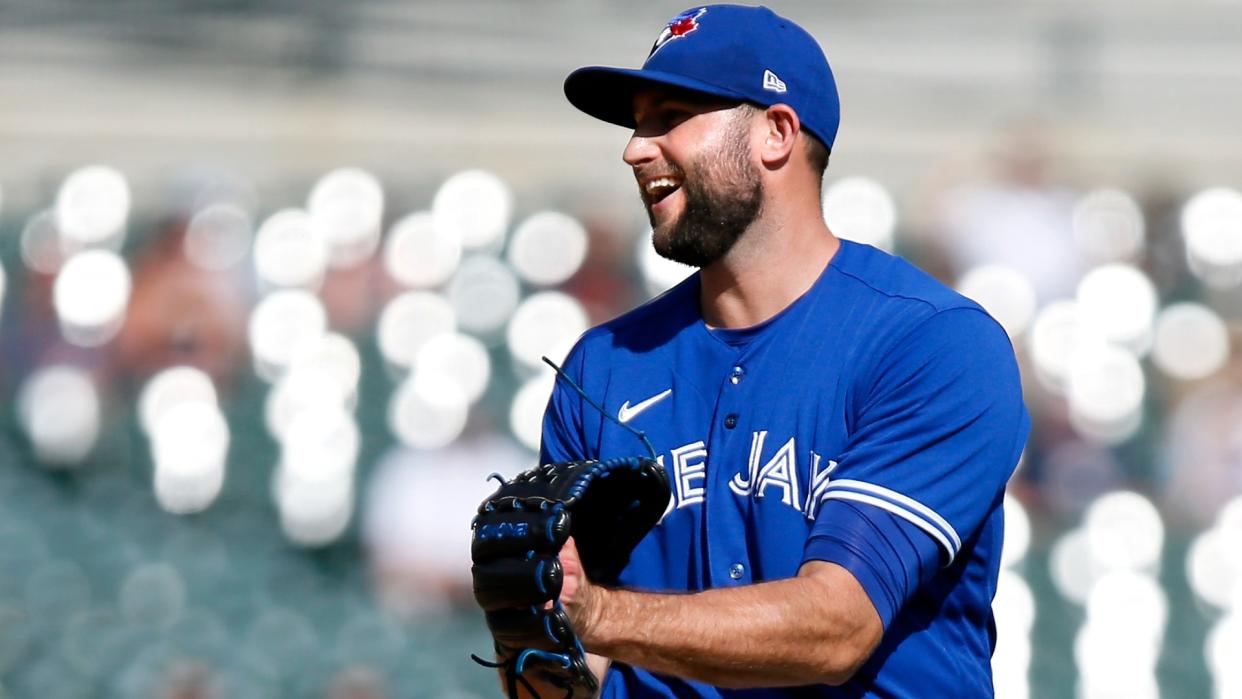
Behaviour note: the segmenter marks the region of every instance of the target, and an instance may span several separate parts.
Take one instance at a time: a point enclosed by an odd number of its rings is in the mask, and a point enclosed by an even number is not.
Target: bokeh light
[[[291,368],[282,375],[268,394],[265,407],[265,422],[269,432],[274,438],[281,440],[292,422],[303,411],[323,405],[349,410],[350,389],[337,377],[323,367],[315,366],[301,366]]]
[[[390,277],[398,283],[410,288],[429,288],[438,286],[448,280],[458,268],[463,253],[460,238],[437,227],[433,215],[426,211],[419,211],[408,215],[394,223],[389,232],[384,251],[384,265]]]
[[[1011,570],[1001,570],[999,574],[993,608],[999,633],[1029,636],[1035,622],[1036,610],[1034,595],[1023,577]]]
[[[64,180],[57,194],[55,207],[57,228],[62,236],[71,241],[84,245],[116,244],[123,238],[131,204],[130,188],[124,175],[116,169],[100,165],[92,165],[80,169],[72,173]]]
[[[321,285],[328,262],[327,234],[319,220],[301,209],[285,209],[275,212],[263,222],[254,238],[254,265],[260,281],[269,286],[278,288],[297,287],[315,290]]]
[[[1063,300],[1050,303],[1038,312],[1028,336],[1031,359],[1034,364],[1036,376],[1042,386],[1051,393],[1059,394],[1064,393],[1072,361],[1084,348],[1104,342],[1101,336],[1085,323],[1077,305],[1074,301]]]
[[[1022,577],[1008,570],[1001,570],[992,606],[995,619],[997,634],[992,660],[996,696],[1000,699],[1025,697],[1029,695],[1029,670],[1032,650],[1031,645],[1031,631],[1036,613],[1034,597],[1028,585]]]
[[[283,531],[295,543],[305,546],[322,546],[337,540],[344,532],[352,516],[354,470],[360,444],[360,433],[352,416],[339,405],[320,403],[298,411],[284,430],[281,440],[281,459],[275,480],[275,493]]]
[[[982,265],[967,272],[958,282],[957,291],[977,302],[1004,328],[1011,338],[1020,336],[1030,324],[1036,312],[1037,302],[1035,290],[1029,279],[1014,269],[1001,265]]]
[[[432,210],[436,227],[460,241],[465,249],[497,249],[503,242],[503,237],[508,226],[512,208],[512,195],[508,186],[495,174],[480,170],[468,170],[452,176],[443,183],[434,196]]]
[[[57,273],[71,253],[78,251],[81,246],[64,243],[57,228],[54,211],[49,209],[38,212],[28,218],[21,232],[19,243],[24,264],[29,268],[41,274],[50,275]]]
[[[90,375],[83,369],[67,365],[55,365],[37,369],[25,381],[18,392],[17,405],[19,420],[39,459],[48,466],[70,466],[78,464],[89,455],[97,440],[101,427],[101,398]]]
[[[1141,699],[1158,699],[1160,695],[1155,675],[1155,666],[1159,649],[1148,639],[1116,633],[1109,629],[1088,623],[1080,628],[1074,643],[1074,654],[1079,674],[1078,696],[1084,699],[1126,698]]]
[[[348,405],[352,405],[355,399],[362,368],[362,361],[358,351],[352,340],[345,336],[334,332],[328,332],[317,339],[302,345],[290,360],[287,371],[294,372],[304,370],[324,372],[335,380],[343,392]]]
[[[508,255],[509,262],[523,280],[537,286],[552,286],[566,281],[576,273],[585,259],[588,245],[588,237],[585,228],[576,219],[563,213],[552,211],[544,211],[532,215],[520,224],[515,231],[509,244]]]
[[[479,255],[464,260],[448,285],[447,296],[456,314],[459,325],[465,331],[489,338],[504,328],[516,309],[521,297],[520,284],[512,270],[505,264],[491,256]]]
[[[1209,285],[1222,288],[1234,286],[1242,280],[1242,192],[1226,187],[1217,187],[1198,192],[1187,201],[1181,212],[1181,228],[1186,248],[1187,260],[1191,270]]]
[[[173,408],[184,403],[203,403],[213,407],[218,405],[217,393],[211,378],[200,369],[190,366],[177,366],[162,370],[146,382],[139,397],[138,409],[140,426],[148,436],[152,435],[158,422]]]
[[[468,415],[469,403],[466,393],[458,382],[445,376],[419,372],[415,372],[408,377],[393,394],[390,400],[388,415],[389,426],[393,434],[404,444],[412,448],[428,450],[441,448],[455,441],[465,428]]]
[[[651,241],[652,231],[648,228],[646,233],[639,238],[636,253],[639,269],[644,281],[645,288],[650,298],[656,296],[673,287],[695,272],[696,268],[662,257],[656,251]]]
[[[307,203],[307,212],[317,220],[326,237],[329,261],[333,267],[342,268],[354,266],[371,256],[379,245],[384,207],[384,192],[378,178],[370,172],[357,168],[348,167],[334,170],[321,177],[310,192]]]
[[[461,389],[468,403],[473,404],[484,394],[491,376],[491,360],[486,348],[478,339],[458,333],[443,333],[428,340],[420,350],[415,360],[418,373],[445,377],[455,382]]]
[[[1064,533],[1056,539],[1051,549],[1049,558],[1050,574],[1055,587],[1063,597],[1078,604],[1085,604],[1093,585],[1104,572],[1098,559],[1093,556],[1087,534],[1082,528],[1075,528]]]
[[[1117,263],[1097,267],[1086,274],[1079,284],[1076,298],[1083,322],[1096,329],[1109,341],[1140,356],[1146,353],[1150,346],[1157,301],[1155,287],[1149,278],[1139,270],[1129,265]]]
[[[574,343],[590,326],[584,309],[576,299],[564,293],[553,291],[545,291],[533,295],[524,300],[514,313],[508,327],[507,344],[514,359],[529,369],[537,369],[543,365],[541,357],[546,356],[558,364],[562,363]]]
[[[1137,359],[1128,352],[1106,343],[1085,347],[1071,358],[1066,393],[1072,425],[1081,435],[1095,441],[1108,444],[1119,443],[1133,436],[1141,425],[1143,401],[1146,390],[1146,379]]]
[[[56,277],[53,301],[65,340],[80,346],[93,347],[104,344],[114,337],[122,325],[132,286],[129,269],[119,255],[109,250],[94,249],[77,253],[66,262]]]
[[[155,466],[154,489],[157,501],[164,510],[175,514],[187,514],[202,511],[211,505],[220,493],[224,482],[230,435],[227,423],[213,400],[184,400],[169,406],[157,419],[150,434],[152,455]]]
[[[1145,242],[1145,222],[1139,206],[1132,196],[1122,190],[1105,188],[1092,191],[1081,198],[1075,206],[1073,214],[1073,233],[1078,249],[1089,262],[1104,263],[1130,261],[1137,257],[1142,250]]]
[[[533,451],[538,451],[541,440],[543,414],[553,390],[556,374],[549,370],[527,380],[515,394],[510,405],[510,429],[521,444]]]
[[[1227,610],[1242,598],[1242,568],[1238,564],[1238,549],[1229,547],[1230,542],[1224,532],[1214,527],[1201,533],[1193,540],[1186,558],[1186,575],[1191,588],[1199,599],[1218,609]]]
[[[409,370],[423,346],[435,336],[455,332],[458,319],[453,307],[441,296],[433,292],[419,291],[407,291],[393,298],[382,311],[377,324],[377,343],[381,354],[389,365],[398,372]]]
[[[353,513],[353,493],[350,488],[342,487],[291,485],[282,489],[279,495],[279,508],[282,530],[291,541],[301,546],[312,547],[326,546],[338,540],[347,528]]]
[[[1205,305],[1189,302],[1172,304],[1160,312],[1156,320],[1152,357],[1153,364],[1171,377],[1183,380],[1195,380],[1205,378],[1214,374],[1224,366],[1229,356],[1230,344],[1227,327],[1218,314]]]
[[[1086,603],[1086,623],[1080,628],[1075,641],[1074,652],[1080,674],[1080,686],[1089,696],[1159,696],[1155,675],[1156,664],[1160,656],[1168,613],[1168,602],[1164,592],[1151,576],[1129,570],[1111,572],[1100,577],[1093,585]]]
[[[283,484],[337,485],[351,482],[360,444],[360,434],[353,416],[340,405],[325,402],[306,406],[295,413],[282,431],[281,440],[281,477]]]
[[[318,343],[327,331],[327,316],[321,301],[308,291],[291,289],[273,292],[262,299],[251,313],[248,326],[248,338],[257,374],[266,381],[275,381],[283,372],[291,360],[307,347]]]
[[[1242,688],[1242,667],[1237,660],[1242,657],[1242,613],[1236,611],[1222,617],[1210,631],[1205,642],[1204,654],[1217,686],[1217,696],[1221,699],[1233,699],[1238,696],[1238,690]]]
[[[1001,567],[1008,567],[1016,565],[1025,559],[1030,544],[1031,530],[1030,518],[1020,500],[1007,492],[1003,498],[1004,524],[1004,542],[1001,557]]]
[[[199,267],[211,271],[223,271],[231,269],[240,264],[249,253],[254,236],[254,224],[249,214],[238,205],[227,202],[217,202],[204,207],[194,214],[187,225],[183,246],[186,258]]]
[[[1087,623],[1107,629],[1110,634],[1146,639],[1152,646],[1153,651],[1157,651],[1164,636],[1168,615],[1168,600],[1163,590],[1154,578],[1148,575],[1131,571],[1119,571],[1105,574],[1093,585],[1086,604]]]
[[[1107,571],[1137,571],[1156,572],[1164,542],[1165,528],[1159,513],[1151,501],[1137,492],[1119,491],[1104,495],[1092,502],[1084,516],[1084,527],[1091,556]]]
[[[180,619],[185,609],[187,593],[185,580],[175,567],[165,562],[148,562],[137,566],[123,581],[119,594],[119,606],[122,616],[131,627],[146,630],[166,630]]]
[[[837,180],[826,187],[822,197],[822,210],[828,226],[837,237],[871,245],[886,251],[893,251],[897,212],[892,196],[883,186],[869,178],[855,176]]]

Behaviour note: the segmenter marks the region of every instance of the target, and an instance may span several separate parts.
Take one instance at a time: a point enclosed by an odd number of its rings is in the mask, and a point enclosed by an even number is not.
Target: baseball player
[[[585,67],[569,75],[564,88],[571,103],[591,116],[634,130],[622,157],[634,173],[660,254],[700,269],[657,299],[585,334],[566,359],[565,372],[583,391],[558,381],[544,419],[542,463],[633,454],[640,448],[627,426],[647,434],[672,485],[673,497],[661,521],[637,546],[616,587],[597,586],[585,577],[572,538],[559,555],[565,578],[560,600],[590,657],[603,697],[983,697],[993,695],[990,660],[996,636],[991,611],[1002,545],[1002,495],[1030,428],[1011,344],[1002,328],[979,307],[903,261],[868,246],[833,237],[820,212],[822,174],[840,122],[834,77],[819,45],[805,30],[765,8],[713,4],[680,13],[664,27],[642,69]],[[584,395],[599,403],[616,422],[587,406]]]

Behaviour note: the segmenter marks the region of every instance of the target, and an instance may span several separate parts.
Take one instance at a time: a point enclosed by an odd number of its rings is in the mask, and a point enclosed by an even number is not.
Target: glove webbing
[[[534,649],[525,649],[515,657],[501,662],[488,661],[474,654],[470,656],[473,661],[482,666],[493,669],[502,669],[505,675],[506,691],[511,699],[517,699],[517,686],[520,682],[533,699],[543,698],[523,675],[526,664],[532,657],[560,664],[564,670],[573,667],[573,657],[568,653],[556,653]],[[567,690],[563,699],[573,699],[574,691],[573,686],[561,686],[559,678],[547,677],[546,679],[558,687]],[[576,650],[580,657],[585,657],[585,652],[579,640],[575,638]],[[562,610],[560,602],[555,601],[555,609]],[[555,642],[556,638],[549,629],[548,634]]]

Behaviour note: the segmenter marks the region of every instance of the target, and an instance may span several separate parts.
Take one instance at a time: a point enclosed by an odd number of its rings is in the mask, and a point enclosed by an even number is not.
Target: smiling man
[[[587,67],[570,74],[564,89],[573,105],[593,116],[634,130],[622,158],[632,168],[659,253],[700,270],[654,301],[583,335],[566,360],[566,373],[616,421],[593,410],[567,381],[558,382],[544,419],[542,463],[633,455],[640,447],[627,427],[647,433],[673,486],[673,497],[660,523],[637,546],[616,587],[599,586],[585,577],[572,538],[559,555],[565,578],[559,598],[602,680],[603,697],[991,697],[990,655],[996,639],[991,610],[1002,544],[1002,495],[1029,431],[1013,351],[1005,332],[981,309],[895,256],[835,237],[822,220],[820,189],[841,114],[833,75],[819,45],[805,30],[765,8],[718,5],[690,9],[667,22],[641,69]],[[543,684],[545,698],[563,694]]]

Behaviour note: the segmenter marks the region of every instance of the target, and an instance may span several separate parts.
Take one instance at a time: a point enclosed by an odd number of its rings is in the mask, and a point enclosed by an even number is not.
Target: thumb
[[[576,574],[582,570],[580,555],[576,547],[576,543],[571,536],[563,546],[558,556],[566,573],[571,574]]]

